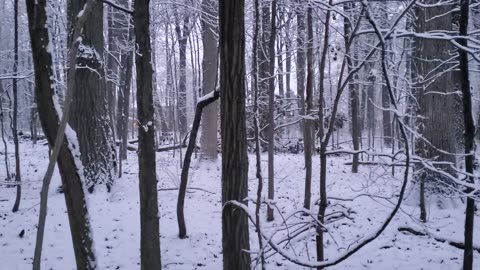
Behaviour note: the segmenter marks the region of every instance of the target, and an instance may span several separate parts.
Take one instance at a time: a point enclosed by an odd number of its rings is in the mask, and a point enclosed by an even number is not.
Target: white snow
[[[199,162],[194,158],[190,173],[189,186],[203,189],[189,189],[186,196],[185,211],[188,239],[179,240],[176,218],[176,203],[178,190],[159,190],[161,252],[163,269],[222,269],[221,218],[221,162]],[[457,208],[437,209],[434,200],[428,201],[428,223],[422,224],[417,220],[419,213],[414,194],[415,188],[410,188],[409,196],[390,225],[380,237],[344,262],[329,269],[461,269],[464,251],[426,236],[416,236],[399,232],[396,228],[403,226],[428,229],[435,236],[463,241],[464,205],[460,204]],[[326,255],[331,260],[344,252],[376,231],[390,212],[396,200],[402,175],[398,168],[395,177],[391,177],[391,169],[363,166],[357,175],[351,174],[347,155],[328,159],[328,193],[333,198],[355,199],[349,202],[330,198],[329,210],[349,213],[351,219],[345,218],[327,225]],[[139,269],[140,256],[139,225],[138,168],[136,153],[129,150],[128,159],[124,164],[123,177],[117,181],[111,193],[99,192],[87,195],[98,265],[98,269]],[[39,193],[44,170],[48,162],[48,149],[41,142],[32,148],[30,141],[21,143],[23,187],[20,211],[14,214],[11,210],[15,197],[15,189],[0,186],[0,252],[2,259],[0,270],[31,269],[35,240],[39,206]],[[278,154],[275,158],[275,174],[276,186],[275,203],[281,213],[275,212],[275,222],[266,222],[266,205],[262,206],[262,232],[278,243],[287,233],[281,229],[283,217],[298,228],[306,221],[313,219],[296,213],[303,209],[304,169],[302,154]],[[43,269],[76,269],[63,193],[59,194],[55,189],[61,184],[57,171],[52,181],[45,235],[42,265]],[[173,157],[171,151],[157,154],[158,189],[178,187],[180,175],[177,155]],[[313,262],[315,253],[314,230],[310,229],[287,245],[277,244],[290,257]],[[268,269],[308,269],[292,264],[278,255],[267,256]],[[249,198],[256,198],[255,156],[250,155]],[[318,199],[318,183],[319,175],[318,156],[314,156],[313,193],[312,204]],[[250,240],[253,259],[257,251],[258,241],[254,226],[250,222]],[[475,222],[475,244],[480,245],[480,222]],[[0,159],[0,175],[5,175],[3,155]],[[262,156],[262,171],[266,173],[266,156]],[[475,266],[480,260],[480,253],[474,252]],[[250,214],[254,212],[255,205],[250,202],[248,207]],[[312,205],[311,214],[316,214],[318,205]],[[26,230],[22,239],[18,236],[21,230]],[[73,136],[69,128],[67,138]],[[263,195],[266,199],[266,182]],[[0,149],[3,154],[3,144]]]

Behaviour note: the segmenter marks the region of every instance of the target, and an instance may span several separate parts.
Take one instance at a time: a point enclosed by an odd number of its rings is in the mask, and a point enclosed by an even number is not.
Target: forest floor
[[[189,180],[190,188],[187,193],[185,209],[187,227],[189,238],[179,240],[176,216],[177,189],[180,177],[179,154],[157,153],[157,169],[159,194],[161,251],[163,269],[222,269],[221,218],[221,162],[200,162],[194,158]],[[398,231],[398,227],[410,227],[420,231],[427,231],[437,237],[463,242],[464,206],[456,200],[440,209],[433,198],[428,203],[428,221],[425,225],[418,221],[419,211],[410,185],[408,197],[388,228],[374,241],[345,261],[330,269],[462,269],[463,250],[435,240],[428,236],[419,236]],[[398,168],[394,178],[391,174],[391,169],[373,166],[361,166],[359,174],[352,174],[349,166],[344,164],[349,161],[348,155],[328,159],[328,194],[336,198],[353,198],[361,194],[369,194],[347,201],[330,199],[330,211],[349,213],[351,219],[345,218],[328,225],[326,252],[328,258],[336,257],[377,230],[391,211],[402,182],[402,172]],[[137,158],[135,152],[130,152],[123,171],[123,177],[118,179],[111,193],[106,193],[105,188],[99,188],[92,194],[88,194],[88,205],[92,221],[94,240],[99,269],[139,269],[139,203]],[[21,146],[22,198],[20,209],[16,214],[11,212],[15,196],[15,189],[0,185],[0,270],[30,269],[33,257],[39,208],[39,196],[42,180],[48,161],[47,145],[32,146],[30,142],[23,142]],[[74,258],[64,198],[56,189],[60,184],[59,174],[55,173],[50,190],[42,263],[44,269],[74,269]],[[262,207],[262,227],[266,236],[281,227],[282,218],[302,208],[304,188],[303,154],[280,154],[275,156],[276,205],[282,214],[275,212],[275,221],[266,223],[266,207]],[[290,256],[314,260],[315,248],[314,233],[312,229],[291,241],[285,250]],[[294,265],[278,255],[268,256],[268,269],[310,269]],[[313,190],[312,202],[319,199],[319,157],[314,155]],[[255,175],[255,157],[250,155],[249,196],[255,199],[257,182]],[[257,237],[254,227],[250,222],[250,241],[252,251],[258,250]],[[480,219],[477,214],[474,243],[480,246]],[[3,181],[5,176],[4,155],[0,154],[0,175]],[[308,218],[298,215],[288,221],[300,225]],[[474,252],[476,269],[480,269],[480,253]],[[262,159],[263,176],[266,180],[266,154]],[[14,165],[14,157],[9,156],[10,163]],[[249,204],[250,209],[254,210],[254,204]],[[280,231],[284,237],[287,231]],[[10,144],[9,153],[14,149]],[[4,153],[2,145],[0,151]]]

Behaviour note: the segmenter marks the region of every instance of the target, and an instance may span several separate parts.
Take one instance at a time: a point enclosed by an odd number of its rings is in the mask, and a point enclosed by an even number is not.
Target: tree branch
[[[111,7],[115,9],[119,10],[126,13],[130,15],[133,15],[133,10],[130,10],[114,3],[108,0],[99,0],[103,3],[106,4]]]

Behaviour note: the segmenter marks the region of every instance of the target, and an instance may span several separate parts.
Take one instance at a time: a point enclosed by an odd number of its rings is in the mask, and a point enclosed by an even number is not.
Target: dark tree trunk
[[[329,139],[333,131],[333,124],[336,112],[336,108],[334,107],[330,116],[330,120],[329,127],[325,133],[324,128],[324,97],[325,91],[324,87],[325,69],[329,38],[330,21],[331,13],[329,9],[326,13],[325,24],[325,33],[322,48],[323,48],[320,59],[319,68],[319,98],[318,102],[319,106],[319,111],[318,115],[319,119],[319,135],[321,139],[320,150],[320,203],[317,217],[321,224],[324,224],[327,205],[327,190],[326,175],[327,157],[326,152]],[[316,243],[317,261],[324,261],[325,257],[324,250],[324,229],[321,225],[317,227]],[[332,5],[332,0],[329,0],[329,4]],[[316,269],[323,269],[322,266]],[[338,105],[338,102],[333,106]]]
[[[268,108],[268,129],[267,133],[268,143],[268,199],[273,201],[274,197],[274,158],[275,136],[275,90],[275,51],[276,29],[276,12],[277,2],[276,0],[272,0],[271,9],[271,22],[270,29],[269,52],[269,88],[268,95],[269,99]],[[268,205],[267,214],[267,221],[274,221],[274,214],[273,209]]]
[[[254,0],[254,18],[255,22],[252,46],[253,55],[252,62],[253,67],[252,74],[252,89],[254,97],[253,109],[254,115],[254,120],[253,118],[254,126],[255,152],[256,160],[256,177],[258,180],[257,193],[255,211],[255,223],[259,247],[259,250],[263,250],[263,238],[261,228],[261,217],[260,212],[262,201],[263,180],[261,166],[261,154],[259,133],[258,104],[258,60],[257,56],[258,50],[258,41],[260,26],[260,17],[259,0]],[[263,251],[259,254],[262,270],[265,270],[265,254]]]
[[[75,80],[77,91],[75,91],[72,107],[70,123],[73,129],[76,131],[80,146],[81,159],[84,167],[83,175],[84,174],[87,187],[91,192],[96,184],[106,184],[108,190],[113,183],[114,177],[113,172],[115,159],[111,123],[108,112],[105,76],[103,61],[104,42],[103,31],[103,4],[97,2],[89,20],[86,22],[82,36],[82,43],[79,48],[79,52],[77,55],[77,64],[80,68],[76,69]],[[77,15],[83,8],[86,0],[68,0],[68,29],[72,29]],[[70,33],[69,38],[69,45],[73,41]]]
[[[307,13],[307,44],[306,42],[307,50],[307,74],[305,106],[306,106],[305,115],[309,115],[311,113],[313,102],[313,85],[315,80],[314,76],[313,63],[313,21],[312,8],[308,8]],[[306,174],[305,185],[305,189],[304,208],[310,209],[311,199],[311,189],[312,167],[312,145],[314,141],[312,137],[312,121],[304,118],[303,123],[304,151],[305,165]]]
[[[276,44],[277,51],[276,53],[277,55],[278,75],[277,75],[279,94],[280,98],[284,98],[285,96],[285,90],[284,81],[283,76],[284,78],[283,57],[283,53],[282,49],[283,45],[283,35],[282,31],[280,31],[280,35],[276,35],[277,41],[277,46]],[[284,12],[280,12],[280,18],[282,18]],[[279,24],[282,23],[280,20]]]
[[[137,110],[139,125],[138,129],[139,149],[138,153],[139,165],[140,212],[141,236],[141,245],[140,249],[141,253],[141,270],[161,269],[159,229],[159,216],[157,192],[156,163],[154,129],[153,86],[153,71],[151,55],[150,26],[149,0],[136,0],[134,4],[134,29],[136,41],[136,47],[138,51],[136,56],[137,86]]]
[[[17,80],[15,77],[12,82],[13,98],[14,98],[13,107],[13,113],[12,130],[14,143],[15,161],[16,166],[15,169],[16,195],[16,197],[12,212],[18,211],[20,203],[21,197],[21,180],[20,159],[19,146],[17,126],[18,114],[18,89]],[[18,58],[19,60],[18,52],[18,0],[14,0],[14,55],[13,72],[14,76],[17,76],[18,66]]]
[[[245,67],[244,0],[235,1],[219,1],[219,8],[220,65],[221,119],[222,161],[222,202],[223,206],[222,217],[223,270],[246,270],[251,269],[250,254],[245,250],[250,250],[249,240],[248,217],[244,211],[226,203],[233,200],[242,203],[248,194],[248,162],[246,136],[245,101]]]
[[[299,98],[298,106],[300,109],[300,115],[303,116],[305,115],[305,64],[306,66],[305,43],[306,38],[305,36],[306,32],[305,17],[305,11],[304,6],[302,1],[296,1],[297,33],[297,57],[296,66],[297,86],[296,93]],[[308,163],[307,153],[304,152],[305,158],[305,169],[306,167],[305,182],[304,208],[310,209],[311,199],[311,164]],[[305,140],[306,135],[302,128],[305,126],[305,120],[301,123],[302,132]]]
[[[474,171],[475,147],[475,127],[472,112],[472,95],[470,87],[469,68],[469,58],[468,53],[464,50],[459,50],[460,84],[460,89],[462,93],[464,129],[465,149],[465,172],[473,175]],[[475,207],[475,200],[471,197],[467,197],[466,208],[466,214],[464,238],[465,245],[463,267],[464,270],[473,270],[473,246]],[[469,0],[460,0],[459,35],[467,37],[468,35],[469,7]],[[459,44],[466,48],[468,47],[468,40],[462,38],[457,40]],[[475,183],[474,178],[470,176],[467,178],[467,182],[471,184]],[[468,188],[465,193],[471,193],[475,190]]]
[[[189,138],[187,149],[185,155],[181,175],[181,181],[179,189],[179,193],[177,203],[177,218],[179,229],[179,236],[182,240],[187,237],[187,232],[185,223],[184,212],[184,208],[185,198],[188,181],[188,175],[191,162],[191,157],[195,148],[196,140],[204,108],[209,106],[215,105],[215,101],[219,98],[219,92],[215,91],[211,96],[199,102],[197,105],[191,131]]]
[[[458,107],[458,98],[451,94],[456,88],[455,83],[458,79],[458,73],[452,70],[455,63],[450,61],[453,47],[450,41],[416,37],[415,42],[413,72],[414,76],[413,81],[417,107],[416,115],[422,116],[416,118],[416,123],[418,135],[415,144],[415,154],[423,158],[455,163],[456,159],[454,154],[456,154],[459,139],[455,131],[460,127],[456,124],[463,122]],[[436,5],[428,7],[415,7],[415,32],[422,33],[433,31],[452,31],[454,16],[451,11],[454,3],[440,6]],[[424,190],[429,191],[428,187],[441,188],[445,185],[454,185],[448,178],[432,171],[423,170],[423,172],[416,174],[414,180],[425,186]],[[447,166],[439,166],[439,168],[454,175],[454,171]],[[422,206],[422,219],[426,214],[426,209]],[[425,195],[422,191],[420,198]],[[423,169],[420,165],[416,169]]]
[[[30,1],[26,1],[30,38],[35,74],[35,92],[41,124],[50,146],[53,148],[56,141],[57,133],[63,133],[66,122],[66,118],[63,122],[63,128],[58,125],[60,121],[54,100],[55,93],[54,84],[54,72],[52,66],[52,56],[48,51],[49,36],[46,26],[47,17],[46,12],[46,0]],[[69,148],[69,144],[75,142],[65,137],[62,144],[57,146],[59,151],[57,160],[64,191],[65,198],[76,262],[77,269],[94,269],[96,265],[96,261],[93,249],[93,241],[91,237],[91,233],[90,222],[83,189],[83,184],[76,165],[76,160],[80,157],[75,157]],[[35,256],[38,260],[34,260],[34,269],[40,269],[40,256],[36,253],[41,252],[41,246],[42,240],[38,246],[38,237],[35,252]],[[44,225],[45,221],[47,201],[43,200],[41,207],[41,213],[43,211],[43,224],[39,223],[39,229]],[[41,196],[48,199],[48,185],[42,186]],[[84,15],[90,14],[91,9],[86,9]],[[43,240],[43,233],[40,239]]]

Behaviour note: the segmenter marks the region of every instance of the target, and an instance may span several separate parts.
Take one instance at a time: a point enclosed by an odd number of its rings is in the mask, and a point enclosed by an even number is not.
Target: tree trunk
[[[464,129],[465,145],[465,172],[473,176],[474,172],[475,146],[475,127],[472,112],[472,95],[470,87],[469,68],[469,58],[468,53],[464,50],[459,50],[460,85],[460,89],[462,93]],[[463,267],[464,270],[473,270],[473,250],[474,228],[475,206],[475,200],[471,197],[467,197],[466,208],[466,214],[464,238],[465,245]],[[464,37],[468,37],[469,0],[460,0],[459,34]],[[468,48],[468,40],[463,38],[458,39],[458,43],[465,48]],[[470,176],[467,178],[467,182],[471,184],[475,183],[474,178]],[[468,188],[465,192],[470,194],[474,191],[472,188]]]
[[[326,152],[329,138],[333,131],[333,123],[336,111],[334,107],[330,116],[330,121],[328,129],[325,134],[324,127],[324,93],[325,95],[324,83],[325,69],[329,38],[330,20],[331,12],[327,9],[325,21],[325,31],[323,43],[323,48],[320,59],[319,68],[319,98],[318,102],[319,106],[319,135],[321,139],[320,150],[320,203],[317,217],[321,224],[324,224],[327,205],[327,192],[326,173],[327,159]],[[321,225],[317,227],[316,243],[317,261],[325,261],[324,246],[324,229]],[[332,0],[329,0],[329,4],[332,5]],[[322,266],[316,269],[323,269]]]
[[[131,85],[133,66],[133,52],[134,48],[130,47],[134,35],[132,29],[131,20],[125,17],[123,34],[128,38],[124,42],[128,49],[121,57],[120,86],[118,94],[117,113],[117,135],[120,140],[119,161],[121,167],[122,160],[127,160],[128,128],[130,97]],[[121,168],[119,168],[119,177],[121,177]]]
[[[291,98],[292,96],[291,82],[292,60],[292,43],[290,33],[290,20],[289,18],[285,26],[286,30],[285,31],[285,51],[286,49],[285,64],[286,71],[285,78],[285,93],[287,98]]]
[[[109,191],[114,179],[113,171],[114,167],[114,150],[111,123],[107,109],[108,108],[103,60],[104,43],[103,30],[103,5],[98,3],[92,13],[90,19],[86,22],[82,36],[82,43],[79,48],[79,52],[77,56],[77,63],[80,68],[76,69],[75,82],[77,89],[74,94],[70,123],[72,127],[77,133],[80,146],[81,159],[84,168],[83,173],[85,177],[86,185],[90,192],[92,192],[96,184],[106,184]],[[77,15],[83,8],[86,0],[68,0],[68,17],[69,29],[72,29]],[[69,45],[73,41],[70,33],[69,38]]]
[[[136,0],[134,4],[134,30],[136,41],[136,47],[138,51],[136,56],[137,86],[137,110],[139,126],[138,129],[138,144],[140,205],[141,244],[140,248],[141,256],[141,270],[157,269],[161,269],[160,245],[159,232],[159,216],[157,192],[156,163],[156,159],[154,145],[154,122],[153,93],[153,71],[151,55],[150,26],[149,0]]]
[[[16,197],[12,212],[18,211],[20,203],[21,197],[21,178],[19,145],[18,136],[17,126],[18,118],[18,89],[17,80],[15,77],[12,82],[12,88],[14,100],[13,107],[13,113],[12,130],[14,143],[15,161],[16,166],[15,169],[16,195]],[[18,51],[18,0],[14,0],[14,55],[13,72],[14,76],[17,76],[18,68],[18,58],[19,60]]]
[[[268,95],[269,99],[268,114],[268,132],[267,136],[268,140],[268,199],[273,201],[274,197],[274,158],[275,136],[275,90],[275,51],[276,29],[276,12],[277,2],[276,0],[272,0],[271,11],[272,16],[271,17],[270,35],[269,46],[269,65],[269,88]],[[274,214],[273,209],[268,205],[267,214],[267,221],[274,221]]]
[[[186,49],[189,33],[190,35],[189,20],[190,20],[188,15],[184,15],[183,21],[183,29],[181,28],[178,17],[176,20],[176,24],[175,29],[177,36],[179,48],[179,72],[178,95],[178,112],[179,126],[180,136],[182,137],[186,134],[188,129],[187,118],[187,106],[186,77]]]
[[[381,87],[382,105],[383,108],[382,113],[382,117],[383,123],[382,121],[383,131],[383,140],[384,144],[388,147],[392,147],[392,142],[394,141],[393,134],[392,118],[391,113],[389,109],[390,107],[390,103],[388,89],[385,80],[385,74],[382,77],[382,89]],[[380,23],[383,25],[388,26],[388,3],[381,2],[378,7],[382,9],[381,14]],[[394,56],[393,47],[391,42],[389,48],[387,55],[390,61],[387,63],[392,63]]]
[[[305,32],[306,28],[305,21],[305,12],[303,2],[297,0],[296,4],[297,29],[297,60],[296,65],[297,87],[297,91],[296,93],[299,98],[298,106],[300,109],[300,115],[305,117],[305,67],[306,63],[305,58],[305,39],[306,41]],[[309,165],[307,155],[308,154],[304,153],[305,157],[305,167],[306,171],[305,180],[304,208],[310,209],[311,199],[311,162]],[[306,134],[303,129],[305,125],[305,120],[302,121],[301,127],[304,138],[305,139]]]
[[[284,78],[283,57],[283,50],[282,52],[283,43],[282,38],[283,40],[282,31],[280,31],[280,35],[277,34],[277,46],[276,44],[277,51],[276,53],[277,55],[278,75],[277,75],[279,94],[280,98],[284,98],[285,96],[285,92],[284,81],[283,76]],[[284,12],[280,12],[280,18],[282,18]],[[282,23],[280,20],[279,24]]]
[[[108,47],[108,53],[106,59],[107,63],[106,76],[106,96],[108,107],[108,114],[112,123],[115,123],[115,99],[117,92],[117,86],[121,83],[118,75],[120,74],[119,63],[121,54],[120,49],[120,45],[122,42],[124,31],[125,28],[124,21],[128,19],[126,15],[112,7],[107,7],[107,13],[108,33],[107,37]],[[128,6],[128,1],[121,1],[123,6]],[[115,134],[120,138],[121,134]]]
[[[455,163],[455,156],[457,145],[457,141],[455,129],[459,128],[452,123],[459,122],[455,95],[449,94],[455,90],[456,72],[452,71],[454,63],[448,61],[451,57],[450,52],[453,48],[451,42],[446,40],[428,39],[417,37],[415,43],[413,71],[415,75],[414,82],[416,100],[418,105],[416,114],[420,116],[416,118],[419,135],[415,143],[415,151],[418,156],[429,159],[435,158],[436,161],[443,161]],[[416,7],[415,13],[415,32],[424,33],[431,31],[452,31],[453,16],[451,10],[454,6],[448,5],[428,7]],[[417,181],[424,181],[426,186],[433,184],[438,187],[440,182],[451,185],[448,179],[429,170],[417,176]],[[455,173],[446,166],[441,168],[450,173]]]
[[[187,232],[185,223],[184,212],[184,205],[186,192],[188,181],[188,175],[191,162],[191,157],[194,150],[197,136],[202,116],[202,112],[208,105],[212,106],[219,97],[219,91],[214,91],[212,95],[204,99],[198,103],[196,109],[188,144],[183,164],[181,175],[181,180],[179,189],[179,193],[177,203],[177,218],[179,229],[179,236],[182,240],[187,237]]]
[[[260,19],[259,0],[254,0],[254,18],[255,22],[252,46],[253,55],[252,62],[253,67],[252,74],[252,89],[254,97],[253,109],[254,115],[254,120],[253,118],[254,126],[255,152],[256,162],[256,177],[258,181],[256,201],[255,212],[255,222],[260,254],[259,253],[262,270],[265,270],[265,254],[263,251],[263,238],[261,228],[261,218],[260,211],[262,203],[263,180],[261,166],[261,156],[259,132],[259,122],[258,115],[259,117],[258,102],[258,60],[257,56],[258,50],[258,41],[260,26]]]
[[[76,164],[78,157],[74,156],[68,144],[72,144],[75,148],[75,139],[67,136],[63,136],[67,124],[69,107],[75,84],[69,83],[69,95],[61,123],[56,109],[58,105],[54,100],[55,95],[52,56],[48,50],[49,38],[46,21],[46,0],[26,1],[30,38],[35,74],[35,92],[41,124],[50,146],[56,149],[52,155],[49,170],[50,175],[45,177],[41,193],[41,202],[34,262],[34,269],[40,269],[40,262],[47,206],[49,178],[53,172],[55,158],[57,160],[64,190],[65,198],[76,262],[77,269],[92,269],[96,268],[96,262],[91,235],[90,223],[82,181]],[[74,40],[78,40],[82,26],[94,7],[94,1],[90,0],[84,10],[83,16],[79,16],[74,32]],[[71,57],[73,63],[79,45],[78,41],[72,48]]]
[[[359,124],[359,103],[358,84],[356,84],[354,80],[358,78],[358,76],[354,76],[349,83],[349,100],[351,111],[351,128],[352,142],[354,151],[358,151],[360,149],[359,145],[359,141],[361,136],[361,132]],[[353,57],[348,56],[353,52],[350,51],[346,52],[347,62],[347,70],[349,74],[351,70],[356,64],[356,60],[358,55],[356,46],[352,46],[354,47]],[[347,19],[345,17],[344,23],[345,45],[354,37],[350,36],[353,30],[352,28],[353,26],[349,24]],[[352,173],[358,173],[359,161],[359,153],[354,153],[352,159]],[[348,3],[343,6],[345,12],[349,13],[350,10],[355,8],[355,3],[348,4]]]
[[[250,250],[249,240],[248,217],[244,211],[236,208],[231,204],[225,204],[233,200],[242,203],[248,195],[248,158],[247,153],[245,107],[245,66],[244,62],[245,54],[244,13],[244,0],[235,1],[219,1],[219,8],[220,65],[221,119],[222,161],[222,202],[223,206],[222,217],[223,270],[251,270],[250,254],[245,251]]]
[[[268,114],[269,110],[268,106],[269,94],[269,76],[270,66],[269,62],[270,54],[270,48],[269,44],[271,19],[270,21],[270,8],[269,1],[265,0],[260,0],[260,7],[261,15],[260,20],[261,24],[260,33],[260,42],[257,48],[258,64],[258,86],[259,94],[258,98],[259,114],[260,138],[261,149],[268,149],[268,145],[264,144],[268,141]]]
[[[306,42],[307,50],[307,71],[306,94],[305,104],[306,106],[305,115],[309,115],[311,113],[313,102],[312,103],[313,95],[313,84],[315,80],[314,76],[313,63],[313,27],[312,8],[308,8],[307,13],[307,44]],[[312,121],[306,118],[303,121],[304,153],[306,174],[305,185],[304,209],[310,209],[311,199],[311,189],[312,167],[312,153],[313,145],[314,141],[312,137]]]
[[[218,60],[218,44],[215,35],[217,32],[218,25],[213,22],[211,18],[217,18],[217,5],[216,1],[210,0],[202,0],[202,31],[203,51],[202,74],[202,88],[203,96],[215,90],[217,80]],[[204,159],[216,160],[218,152],[217,145],[218,119],[218,103],[217,101],[204,109],[203,116],[204,121],[203,121],[200,153],[200,157]]]

